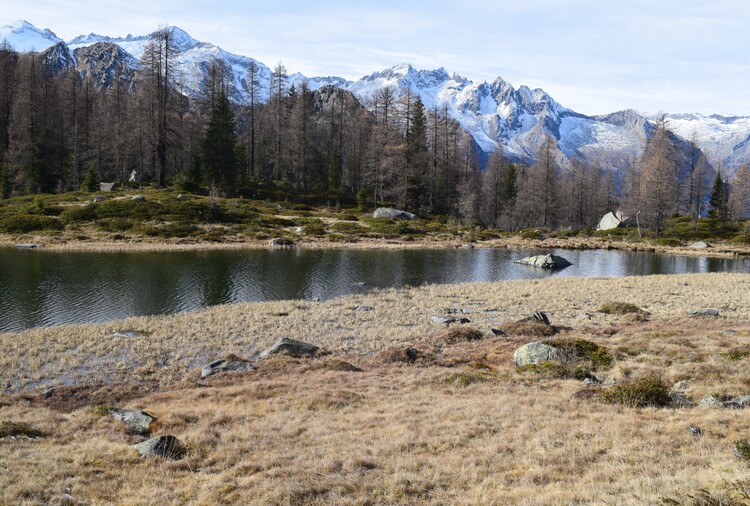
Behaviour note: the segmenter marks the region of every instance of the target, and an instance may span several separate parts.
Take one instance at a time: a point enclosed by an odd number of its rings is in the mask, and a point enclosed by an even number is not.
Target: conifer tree
[[[709,202],[709,218],[725,221],[727,217],[727,210],[728,192],[720,170],[718,170],[712,189]]]
[[[235,132],[234,118],[226,92],[222,89],[216,98],[204,139],[203,146],[203,161],[207,182],[220,188],[232,194],[236,189],[237,173],[237,165],[236,152],[237,138]]]

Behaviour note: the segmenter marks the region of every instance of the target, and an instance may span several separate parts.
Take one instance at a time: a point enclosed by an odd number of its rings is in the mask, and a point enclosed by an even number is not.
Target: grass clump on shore
[[[596,310],[601,313],[615,315],[638,314],[646,316],[648,313],[634,304],[630,303],[613,301],[614,302],[606,302]]]
[[[622,404],[626,406],[634,408],[653,407],[665,407],[669,405],[671,401],[667,384],[660,378],[652,376],[644,376],[625,383],[618,384],[602,391],[602,399],[605,403],[614,404]]]
[[[592,370],[608,369],[612,365],[614,358],[607,348],[585,339],[564,338],[562,339],[555,339],[545,343],[556,348],[567,362],[584,363],[590,366]]]
[[[0,437],[10,437],[25,436],[31,438],[42,436],[42,432],[23,422],[16,422],[8,420],[0,421]]]

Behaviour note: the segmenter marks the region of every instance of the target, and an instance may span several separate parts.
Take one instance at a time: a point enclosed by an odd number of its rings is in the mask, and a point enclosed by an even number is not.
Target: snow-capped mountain
[[[298,73],[289,75],[288,84],[299,87],[304,82],[313,90],[330,85],[350,91],[367,107],[374,107],[379,92],[388,86],[399,96],[407,91],[419,95],[426,106],[444,111],[472,135],[478,147],[487,155],[501,147],[508,156],[529,161],[534,159],[546,135],[556,138],[559,158],[562,162],[572,158],[580,158],[615,171],[626,169],[643,151],[656,119],[628,110],[601,116],[587,116],[565,108],[540,89],[516,88],[499,77],[493,82],[475,82],[441,68],[436,70],[418,70],[407,64],[403,64],[373,73],[353,82],[339,77],[307,77]],[[49,30],[40,30],[24,20],[0,28],[0,38],[20,52],[37,51],[60,69],[74,66],[101,86],[109,86],[116,75],[129,80],[138,68],[145,49],[156,33],[141,36],[111,37],[93,34],[79,36],[65,43]],[[210,43],[197,41],[179,27],[169,27],[176,48],[175,67],[184,93],[198,97],[205,89],[210,63],[215,60],[223,61],[230,72],[231,99],[240,103],[249,101],[248,68],[256,68],[257,99],[264,101],[270,96],[271,70],[264,64],[247,56],[234,55]],[[685,141],[694,140],[713,166],[724,165],[730,174],[740,165],[750,160],[750,117],[703,116],[695,114],[668,114],[668,127]]]
[[[48,29],[41,30],[24,20],[18,20],[10,24],[0,27],[0,42],[6,41],[18,52],[43,51],[63,41]]]

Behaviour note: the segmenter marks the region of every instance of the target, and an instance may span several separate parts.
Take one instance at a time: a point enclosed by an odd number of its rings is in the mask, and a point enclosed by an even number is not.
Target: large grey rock
[[[513,360],[516,366],[520,367],[527,365],[536,364],[549,361],[560,360],[560,353],[553,347],[545,344],[540,341],[536,341],[527,344],[517,349],[513,355]]]
[[[746,395],[731,399],[723,403],[724,407],[739,409],[750,407],[750,395]]]
[[[315,345],[287,338],[282,338],[270,347],[259,354],[258,358],[262,359],[270,355],[277,354],[283,354],[295,357],[314,357],[320,348]]]
[[[201,378],[205,378],[218,373],[230,371],[241,372],[250,371],[254,369],[250,363],[251,362],[234,357],[230,358],[220,359],[203,366],[201,370]]]
[[[528,265],[545,269],[562,269],[573,264],[563,257],[550,254],[545,255],[538,255],[524,258],[515,262],[519,264]]]
[[[373,216],[375,218],[384,218],[404,220],[412,221],[418,218],[415,214],[405,211],[392,208],[379,208],[374,211]]]
[[[622,221],[616,217],[614,213],[610,212],[601,218],[600,222],[597,226],[597,230],[603,230],[603,231],[615,229],[619,227]]]
[[[110,409],[110,413],[115,419],[124,423],[131,431],[142,435],[146,435],[150,434],[150,425],[156,418],[145,411],[139,410],[132,410],[116,408]]]
[[[114,187],[117,184],[114,182],[101,182],[99,185],[100,191],[105,191],[109,192],[113,191]]]
[[[711,246],[707,243],[703,241],[699,241],[690,245],[689,248],[696,249],[705,249],[710,247]]]
[[[154,456],[162,457],[166,459],[174,460],[178,460],[185,456],[186,449],[182,442],[174,436],[170,435],[162,435],[147,440],[141,443],[134,445],[134,447],[140,454],[142,458],[146,458]]]

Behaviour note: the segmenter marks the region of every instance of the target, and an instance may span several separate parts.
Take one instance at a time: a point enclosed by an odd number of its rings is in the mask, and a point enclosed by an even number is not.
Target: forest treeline
[[[563,162],[553,137],[546,137],[532,163],[509,160],[499,150],[483,161],[474,140],[449,116],[447,106],[428,110],[417,95],[407,90],[382,89],[365,109],[350,92],[329,86],[313,91],[304,84],[293,86],[282,63],[273,70],[269,83],[260,83],[260,69],[251,65],[243,83],[249,102],[241,105],[229,101],[229,71],[221,61],[210,62],[202,97],[187,97],[181,90],[171,29],[163,29],[147,46],[137,70],[111,65],[101,71],[113,74],[105,80],[60,63],[54,48],[44,53],[19,54],[6,44],[0,45],[0,199],[16,195],[97,189],[101,180],[137,185],[174,186],[193,193],[254,197],[261,188],[273,187],[294,201],[332,205],[356,201],[363,206],[390,205],[418,213],[440,214],[511,231],[531,227],[593,227],[604,214],[619,208],[658,233],[673,215],[700,217],[709,212],[723,219],[744,219],[750,209],[750,172],[743,166],[730,185],[693,143],[679,144],[665,122],[658,122],[641,156],[619,180],[613,172],[574,159]],[[261,85],[270,87],[270,98],[261,101]]]

